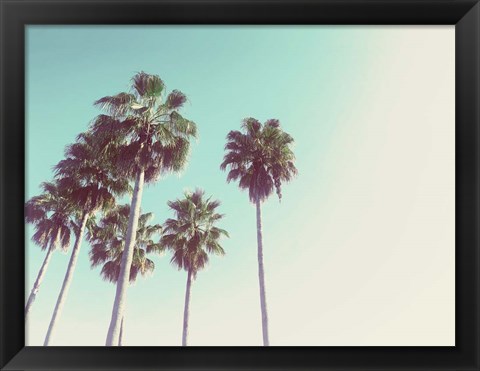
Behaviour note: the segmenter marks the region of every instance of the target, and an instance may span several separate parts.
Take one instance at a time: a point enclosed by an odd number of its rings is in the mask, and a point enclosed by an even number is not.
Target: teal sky
[[[231,238],[222,242],[227,256],[213,259],[207,270],[200,272],[192,290],[190,345],[261,345],[261,335],[256,258],[255,211],[246,193],[225,182],[226,174],[219,170],[227,132],[239,128],[242,118],[279,119],[284,130],[294,137],[299,177],[284,187],[282,204],[273,195],[264,206],[263,219],[267,285],[272,345],[377,345],[381,341],[405,345],[451,342],[453,330],[453,289],[435,292],[439,280],[452,284],[453,198],[453,143],[454,29],[450,27],[383,27],[121,26],[28,26],[26,34],[27,109],[26,142],[26,199],[39,193],[39,184],[52,178],[52,166],[62,159],[64,148],[101,112],[92,106],[95,99],[127,90],[132,76],[139,71],[160,75],[169,90],[179,89],[189,97],[183,115],[197,123],[200,138],[193,143],[189,164],[182,174],[165,177],[144,190],[142,212],[154,212],[156,224],[172,216],[165,203],[181,196],[184,190],[199,187],[223,202],[219,210],[227,215],[220,225],[229,231]],[[176,345],[180,344],[186,274],[170,266],[168,252],[164,257],[153,256],[157,268],[151,277],[141,278],[128,290],[125,345]],[[90,269],[88,258],[89,244],[84,242],[70,292],[52,345],[104,345],[114,299],[114,286],[101,280],[98,269]],[[42,345],[70,255],[56,252],[27,323],[27,345]],[[27,228],[27,294],[30,290],[45,253],[30,242],[31,229]],[[411,242],[433,239],[414,227],[432,220],[433,214],[443,231],[430,242],[413,246]],[[398,303],[412,301],[412,295],[424,304],[419,312]],[[396,323],[375,312],[396,309]],[[423,269],[434,248],[438,265]],[[428,308],[445,307],[434,319],[426,315]],[[390,299],[379,281],[398,289]],[[439,160],[448,168],[439,171]],[[440,331],[437,320],[447,324]],[[414,278],[419,288],[411,291]],[[405,138],[401,148],[396,138]],[[394,234],[395,242],[384,243]]]

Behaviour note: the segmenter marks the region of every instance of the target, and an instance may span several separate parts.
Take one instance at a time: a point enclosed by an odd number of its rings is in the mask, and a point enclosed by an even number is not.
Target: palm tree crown
[[[167,219],[163,226],[164,233],[160,241],[161,245],[172,250],[173,254],[171,262],[180,269],[191,271],[194,276],[207,265],[209,259],[208,254],[221,255],[226,254],[218,241],[223,236],[229,237],[227,231],[213,225],[225,216],[216,212],[216,208],[220,205],[219,201],[209,198],[205,199],[203,190],[198,189],[192,193],[186,192],[183,199],[168,202],[169,207],[175,212],[175,219]]]
[[[90,261],[93,268],[102,264],[101,274],[104,279],[110,282],[117,283],[119,275],[123,251],[125,246],[125,237],[127,232],[130,209],[130,205],[120,205],[108,211],[100,221],[98,225],[93,226],[89,233],[88,237],[92,246],[90,253]],[[150,220],[154,217],[152,213],[140,214],[132,265],[130,272],[130,282],[134,282],[139,273],[143,276],[153,271],[155,267],[154,262],[147,258],[146,254],[153,252],[162,252],[163,250],[158,242],[154,242],[153,238],[160,234],[162,228],[159,224],[149,225]]]
[[[46,182],[42,183],[43,193],[28,200],[25,205],[25,221],[34,225],[35,231],[32,237],[33,241],[44,250],[51,247],[60,247],[65,251],[69,247],[71,232],[70,217],[73,210],[71,204],[68,199],[69,191],[56,181],[52,182]]]
[[[104,150],[110,152],[116,163],[129,178],[133,179],[141,168],[145,173],[145,182],[153,182],[163,173],[181,171],[186,164],[189,151],[189,138],[198,136],[195,123],[182,117],[179,112],[187,100],[186,96],[182,92],[175,90],[165,96],[165,85],[159,76],[139,72],[132,79],[131,93],[123,92],[113,96],[105,96],[94,103],[106,112],[95,119],[90,130],[99,138],[104,138]]]
[[[65,152],[65,159],[62,160],[54,167],[55,175],[58,181],[64,188],[69,189],[69,198],[72,204],[76,206],[79,211],[86,213],[92,213],[100,209],[107,210],[115,205],[115,195],[121,195],[132,191],[128,181],[123,177],[119,176],[119,173],[105,157],[98,155],[101,150],[100,143],[91,133],[81,133],[77,138],[76,142],[66,147]]]
[[[251,202],[263,201],[270,196],[275,188],[280,201],[282,196],[281,188],[283,182],[288,182],[298,173],[294,163],[295,157],[291,148],[294,141],[292,137],[281,129],[279,121],[275,119],[267,120],[263,125],[257,120],[253,118],[248,118],[243,121],[242,127],[243,131],[230,131],[227,136],[227,143],[224,148],[227,152],[221,165],[222,170],[228,169],[227,182],[239,180],[239,188],[248,189]]]

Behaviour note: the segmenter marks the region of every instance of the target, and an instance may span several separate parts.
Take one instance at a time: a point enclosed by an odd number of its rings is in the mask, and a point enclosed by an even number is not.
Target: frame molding
[[[144,370],[188,369],[223,370],[354,370],[480,370],[479,216],[480,50],[480,3],[476,0],[280,0],[276,1],[262,0],[169,0],[163,1],[93,0],[0,0],[1,44],[0,211],[0,370],[85,370],[102,369],[131,370],[140,367]],[[456,66],[456,347],[251,347],[128,347],[118,348],[96,347],[24,347],[24,223],[23,218],[25,151],[24,136],[24,91],[25,87],[24,64],[24,26],[31,24],[456,24]]]

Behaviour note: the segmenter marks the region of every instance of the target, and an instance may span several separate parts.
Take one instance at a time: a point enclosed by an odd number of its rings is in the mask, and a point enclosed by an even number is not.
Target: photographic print
[[[455,26],[104,26],[30,25],[25,28],[26,45],[25,208],[25,346],[455,346]]]

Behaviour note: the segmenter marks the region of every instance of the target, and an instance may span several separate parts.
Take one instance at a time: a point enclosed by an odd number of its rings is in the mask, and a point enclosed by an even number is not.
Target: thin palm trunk
[[[118,346],[122,346],[123,345],[123,341],[124,325],[124,317],[122,317],[120,330]]]
[[[260,202],[258,199],[256,202],[257,232],[258,258],[258,270],[260,293],[260,298],[261,310],[262,322],[263,346],[269,346],[268,321],[266,295],[264,271],[263,256],[262,228],[261,217],[261,207]]]
[[[59,229],[56,236],[55,240],[51,243],[44,260],[38,274],[33,287],[30,294],[25,307],[25,321],[32,305],[35,300],[41,284],[43,280],[51,258],[53,252],[58,241],[60,237],[60,229]]]
[[[106,340],[106,346],[118,346],[121,321],[124,314],[131,267],[133,259],[134,248],[138,223],[142,195],[144,182],[144,170],[140,169],[137,175],[130,209],[129,221],[125,243],[125,248],[122,257],[122,261],[119,274],[119,278],[117,283],[115,300],[114,301],[111,320]]]
[[[64,279],[62,287],[56,303],[56,304],[49,326],[44,342],[44,346],[49,346],[55,327],[60,316],[70,287],[78,258],[79,253],[88,217],[88,213],[84,213],[82,218],[79,232],[76,238],[75,245],[74,245],[69,263]]]
[[[188,334],[189,309],[190,305],[191,288],[192,280],[192,271],[190,270],[188,271],[187,280],[185,297],[184,316],[183,327],[182,342],[182,346],[187,346]]]

